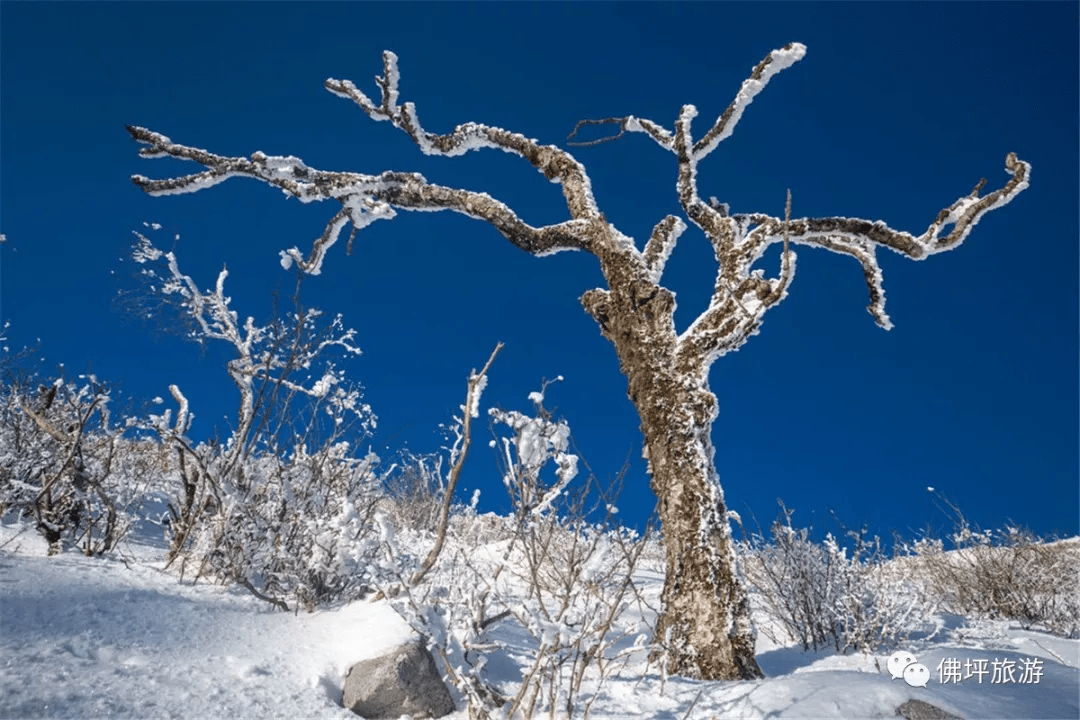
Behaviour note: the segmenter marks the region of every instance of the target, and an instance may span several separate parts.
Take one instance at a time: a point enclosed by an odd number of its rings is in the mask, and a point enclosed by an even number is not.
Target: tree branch
[[[674,216],[668,215],[656,225],[646,245],[643,255],[649,274],[649,279],[654,283],[658,283],[668,260],[679,238],[687,227],[682,219]]]
[[[805,57],[806,46],[793,42],[780,49],[773,51],[754,67],[749,78],[745,79],[735,98],[710,129],[698,142],[689,147],[693,160],[698,161],[710,153],[724,140],[732,134],[745,109],[764,88],[773,76]],[[649,120],[630,116],[620,119],[623,131],[642,132],[648,135],[663,148],[676,152],[674,137],[670,132],[658,124]],[[698,113],[694,105],[684,105],[680,112],[680,120],[688,115],[692,117]],[[609,119],[603,121],[583,121],[591,124],[613,121]]]
[[[715,122],[713,126],[693,147],[694,158],[699,160],[709,154],[721,142],[732,134],[745,109],[765,87],[773,76],[802,59],[807,51],[803,44],[792,42],[780,49],[773,51],[754,67],[750,77],[743,82],[739,92],[728,107]]]
[[[593,146],[618,139],[625,134],[627,118],[584,119],[579,121],[571,132],[567,137],[567,145],[584,147]],[[620,127],[619,131],[616,135],[589,141],[571,141],[582,127],[586,125],[593,125],[610,124],[613,123],[619,123]]]
[[[978,194],[986,182],[981,180],[969,195],[961,198],[940,212],[925,233],[918,237],[890,228],[884,222],[840,217],[791,220],[787,210],[783,220],[760,214],[726,216],[720,207],[703,203],[697,194],[695,164],[686,151],[680,157],[679,194],[684,210],[712,241],[720,267],[712,303],[679,340],[687,344],[679,351],[687,361],[692,354],[704,352],[713,359],[736,349],[757,331],[763,312],[784,298],[794,274],[794,254],[788,248],[789,243],[807,245],[854,257],[862,266],[870,300],[867,309],[882,329],[893,328],[885,307],[883,276],[876,254],[878,245],[917,260],[958,247],[985,214],[1008,203],[1027,187],[1031,166],[1011,153],[1006,157],[1006,170],[1012,177],[1003,187],[982,198]],[[780,277],[765,281],[761,270],[751,272],[751,268],[771,244],[784,242]],[[750,308],[751,321],[739,321],[728,306],[728,299]],[[689,142],[688,119],[684,117],[676,137],[676,147],[686,148]],[[951,231],[942,237],[942,232],[951,225]]]
[[[1012,177],[1000,188],[983,197],[978,194],[985,184],[985,179],[980,181],[971,192],[941,211],[923,234],[916,237],[907,232],[894,230],[883,222],[841,217],[791,220],[786,223],[773,218],[759,216],[754,218],[758,225],[738,247],[744,263],[756,261],[771,244],[782,241],[786,233],[790,242],[822,248],[855,257],[863,267],[870,298],[868,310],[882,328],[891,330],[892,324],[886,312],[881,270],[876,257],[876,247],[884,247],[914,260],[923,260],[932,255],[954,249],[964,241],[974,226],[989,212],[1010,202],[1028,186],[1031,166],[1011,152],[1006,159],[1006,170]],[[951,230],[942,237],[942,232],[950,226]]]
[[[427,132],[420,123],[414,103],[408,102],[401,106],[397,104],[400,75],[397,66],[397,57],[393,52],[383,51],[384,76],[374,78],[381,91],[381,99],[378,106],[350,81],[330,78],[324,82],[324,87],[337,96],[353,100],[368,116],[377,121],[388,120],[396,127],[406,132],[425,154],[451,157],[482,148],[494,148],[515,154],[525,159],[548,179],[561,184],[571,217],[575,219],[597,219],[599,212],[584,167],[567,152],[553,145],[539,145],[536,141],[502,129],[471,122],[457,126],[453,132],[441,135]]]
[[[294,261],[308,274],[319,274],[327,251],[334,245],[348,221],[357,231],[377,220],[395,217],[395,208],[406,210],[452,210],[489,223],[518,248],[538,256],[569,249],[589,249],[589,235],[583,232],[590,220],[572,220],[537,228],[522,221],[508,206],[486,194],[432,184],[418,173],[385,172],[378,175],[313,170],[294,156],[268,156],[258,151],[248,158],[223,156],[172,142],[170,138],[140,127],[129,126],[128,130],[134,139],[150,146],[139,151],[146,158],[170,157],[195,161],[207,167],[206,171],[177,178],[154,181],[141,175],[134,175],[132,181],[150,195],[156,196],[196,192],[234,177],[249,177],[279,188],[305,203],[330,199],[337,200],[343,207],[331,220],[305,260],[296,247],[282,254],[284,265]]]
[[[439,522],[436,532],[436,541],[423,562],[409,580],[409,585],[416,586],[433,567],[444,545],[451,507],[455,490],[471,444],[471,422],[474,416],[473,411],[477,409],[481,393],[486,384],[486,376],[497,355],[505,345],[499,341],[480,373],[472,372],[468,381],[466,404],[463,408],[462,427],[462,445],[456,461],[450,471],[447,484],[440,511]]]
[[[583,125],[619,123],[619,135],[584,144],[595,144],[620,137],[626,132],[643,132],[660,146],[676,154],[679,164],[677,186],[680,203],[687,217],[702,230],[712,245],[719,265],[711,304],[680,338],[682,360],[689,362],[692,356],[714,358],[735,349],[756,332],[765,311],[785,298],[795,272],[795,257],[789,243],[800,243],[855,257],[862,266],[870,298],[868,310],[883,329],[893,327],[885,311],[881,270],[876,257],[876,246],[883,246],[917,260],[958,246],[984,214],[1007,203],[1027,187],[1030,165],[1009,154],[1005,167],[1013,177],[1000,189],[982,198],[978,196],[986,181],[981,181],[970,194],[941,211],[925,233],[919,237],[889,228],[885,223],[846,218],[790,219],[790,193],[783,220],[762,214],[730,214],[727,207],[714,199],[705,204],[698,195],[696,164],[731,135],[747,107],[775,75],[805,57],[806,48],[797,42],[767,54],[755,67],[725,111],[699,140],[692,139],[691,125],[698,112],[694,105],[681,107],[673,132],[651,121],[631,116],[580,121],[571,134],[573,138]],[[678,229],[670,215],[657,225],[643,255],[650,281],[658,283],[665,262],[684,226]],[[784,242],[778,278],[766,280],[762,271],[750,269],[773,242]],[[593,317],[607,314],[603,296],[595,294],[582,300]],[[942,238],[941,233],[951,225],[953,229]]]

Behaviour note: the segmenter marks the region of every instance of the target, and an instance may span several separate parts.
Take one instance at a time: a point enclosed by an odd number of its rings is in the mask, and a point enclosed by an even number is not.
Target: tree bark
[[[663,613],[657,624],[657,639],[667,647],[668,672],[688,677],[711,679],[751,679],[764,677],[755,659],[755,634],[750,615],[749,599],[741,581],[721,487],[713,465],[714,450],[710,438],[711,421],[700,425],[695,417],[715,412],[716,398],[708,389],[689,390],[673,388],[670,392],[659,392],[637,402],[649,457],[652,488],[658,499],[666,560],[666,572],[662,600]],[[671,378],[650,381],[656,386],[675,386]]]
[[[639,276],[635,282],[615,283],[613,292],[592,290],[581,299],[586,309],[600,324],[602,333],[615,345],[623,374],[628,378],[628,394],[639,414],[652,490],[657,497],[666,558],[666,574],[656,638],[666,648],[667,672],[687,677],[730,680],[762,678],[763,674],[755,660],[755,638],[748,596],[742,585],[721,486],[715,468],[711,429],[717,414],[717,399],[708,386],[708,358],[677,353],[679,344],[674,331],[674,296],[670,291]],[[618,274],[617,261],[611,257],[604,270]],[[624,265],[623,272],[634,272]]]

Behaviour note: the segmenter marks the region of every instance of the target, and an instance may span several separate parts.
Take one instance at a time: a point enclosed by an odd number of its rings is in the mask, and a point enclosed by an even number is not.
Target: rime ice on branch
[[[192,175],[158,181],[135,175],[134,182],[153,196],[194,192],[238,176],[257,178],[304,202],[332,200],[341,205],[305,257],[296,247],[282,253],[283,266],[296,262],[307,273],[318,274],[328,252],[350,222],[349,248],[357,231],[376,220],[393,218],[398,210],[452,210],[486,222],[517,247],[536,256],[572,249],[587,251],[598,259],[607,287],[586,291],[580,302],[615,348],[641,421],[652,487],[658,497],[668,565],[658,637],[666,639],[670,672],[710,679],[754,678],[761,674],[754,658],[748,599],[739,579],[723,493],[715,470],[710,432],[717,412],[716,397],[709,388],[708,371],[715,359],[738,348],[759,329],[764,313],[784,299],[796,271],[792,244],[821,248],[856,259],[862,267],[870,298],[868,309],[879,326],[890,329],[877,251],[880,246],[917,260],[958,247],[985,214],[1008,203],[1027,187],[1031,166],[1009,153],[1005,165],[1011,178],[1000,188],[980,197],[985,181],[941,211],[920,236],[892,229],[882,222],[841,217],[790,218],[790,195],[784,219],[758,213],[732,213],[719,201],[700,199],[696,165],[731,135],[750,104],[776,74],[804,58],[805,47],[795,42],[772,52],[755,66],[729,106],[698,140],[691,134],[696,107],[683,105],[671,130],[651,120],[632,116],[583,121],[577,125],[618,123],[620,132],[641,132],[678,158],[676,190],[684,214],[710,241],[718,265],[710,304],[682,334],[674,332],[675,294],[660,284],[665,265],[688,224],[671,214],[658,221],[643,249],[609,223],[598,209],[585,168],[567,151],[503,129],[469,122],[444,135],[426,131],[412,102],[400,103],[398,58],[389,51],[383,53],[383,75],[374,78],[381,94],[376,101],[347,80],[326,80],[328,91],[354,102],[373,120],[387,122],[406,133],[425,154],[451,157],[487,147],[515,154],[562,188],[569,218],[540,228],[525,223],[507,205],[485,193],[433,184],[417,173],[385,172],[377,175],[315,170],[293,156],[228,157],[173,142],[168,137],[141,127],[128,127],[144,158],[170,157],[193,161],[206,168]],[[763,269],[752,269],[771,244],[784,247],[776,277],[766,278]]]

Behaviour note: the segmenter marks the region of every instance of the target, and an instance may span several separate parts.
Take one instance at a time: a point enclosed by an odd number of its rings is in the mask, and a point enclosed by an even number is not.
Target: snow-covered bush
[[[440,453],[419,454],[403,450],[400,459],[387,474],[386,488],[387,496],[384,506],[396,528],[418,532],[428,532],[437,528],[447,488],[444,467],[444,455]]]
[[[459,545],[464,547],[475,546],[484,546],[508,540],[515,535],[513,519],[490,512],[486,513],[477,513],[474,505],[459,505],[454,506],[450,519],[449,531]],[[475,493],[474,497],[479,498]]]
[[[320,605],[363,597],[374,584],[373,573],[378,546],[374,531],[374,514],[380,479],[376,473],[378,458],[373,452],[360,459],[352,458],[347,442],[324,446],[311,455],[300,445],[283,459],[271,453],[250,457],[235,470],[213,511],[195,529],[181,566],[196,562],[199,572],[241,584],[257,596],[287,610],[291,601],[310,611]],[[220,455],[211,461],[208,469],[213,477],[223,459]]]
[[[640,599],[633,575],[646,544],[642,537],[613,523],[614,494],[593,492],[592,481],[571,487],[579,459],[569,452],[569,426],[551,420],[542,405],[542,393],[531,394],[538,416],[492,410],[491,417],[512,429],[512,436],[501,438],[505,466],[504,481],[515,510],[506,527],[494,529],[509,536],[480,548],[453,536],[445,556],[419,584],[406,582],[411,570],[389,528],[383,533],[387,564],[401,584],[388,591],[398,612],[424,637],[467,704],[471,718],[587,715],[601,683],[621,670],[633,652],[645,653],[649,630],[641,625]],[[519,681],[507,683],[487,675],[487,663],[494,658],[524,662]],[[541,473],[549,461],[556,465],[555,479],[547,481]],[[586,521],[597,506],[606,511],[599,522]]]
[[[72,383],[62,375],[43,383],[33,374],[18,374],[12,371],[0,386],[0,515],[10,512],[33,520],[38,531],[48,540],[52,555],[71,544],[90,555],[113,551],[135,521],[132,512],[155,462],[133,438],[125,436],[131,423],[113,424],[110,412],[111,390],[93,375],[81,375]]]
[[[354,445],[374,428],[375,416],[361,400],[361,393],[326,356],[333,350],[359,355],[352,330],[344,328],[340,315],[322,325],[322,311],[301,306],[298,289],[293,299],[295,311],[258,326],[251,316],[241,323],[224,289],[228,270],[222,270],[213,289],[204,291],[179,266],[175,253],[158,250],[147,237],[140,233],[132,255],[153,298],[178,311],[188,337],[201,344],[212,339],[231,345],[235,355],[225,368],[239,392],[235,429],[224,442],[193,444],[187,436],[194,416],[181,389],[173,384],[169,390],[177,405],[175,419],[171,409],[150,417],[150,426],[175,455],[176,475],[170,505],[168,564],[178,562],[182,578],[193,568],[195,578],[208,574],[221,581],[239,583],[259,597],[287,610],[290,601],[309,609],[328,602],[353,599],[366,593],[377,545],[373,515],[381,490],[374,453],[358,454]]]
[[[811,541],[808,528],[796,528],[791,525],[791,511],[784,507],[784,522],[777,520],[771,527],[772,542],[768,543],[759,532],[742,543],[743,571],[759,606],[788,637],[769,637],[775,642],[798,640],[806,651],[831,646],[840,653],[852,649],[868,652],[903,641],[908,635],[921,627],[932,606],[908,573],[885,558],[879,538],[867,538],[862,531],[847,532],[852,544],[851,554],[830,532],[821,544]],[[761,629],[768,634],[773,633],[767,626]]]
[[[447,501],[448,482],[447,457],[445,453],[420,454],[407,451],[401,453],[399,460],[383,473],[386,494],[379,507],[389,518],[398,532],[413,534],[428,539],[438,531],[443,506]],[[447,521],[447,533],[463,545],[484,545],[509,538],[513,533],[511,520],[491,513],[478,513],[479,491],[475,489],[467,503],[453,498],[449,499],[450,506]]]

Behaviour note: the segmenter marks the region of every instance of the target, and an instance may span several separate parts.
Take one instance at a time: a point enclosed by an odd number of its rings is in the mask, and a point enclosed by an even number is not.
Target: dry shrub
[[[1009,526],[1003,531],[973,531],[964,523],[952,537],[955,548],[947,552],[941,540],[924,540],[914,544],[919,567],[929,590],[948,611],[981,618],[1017,621],[1025,629],[1039,628],[1064,637],[1080,637],[1080,538],[1047,542],[1020,528]]]

